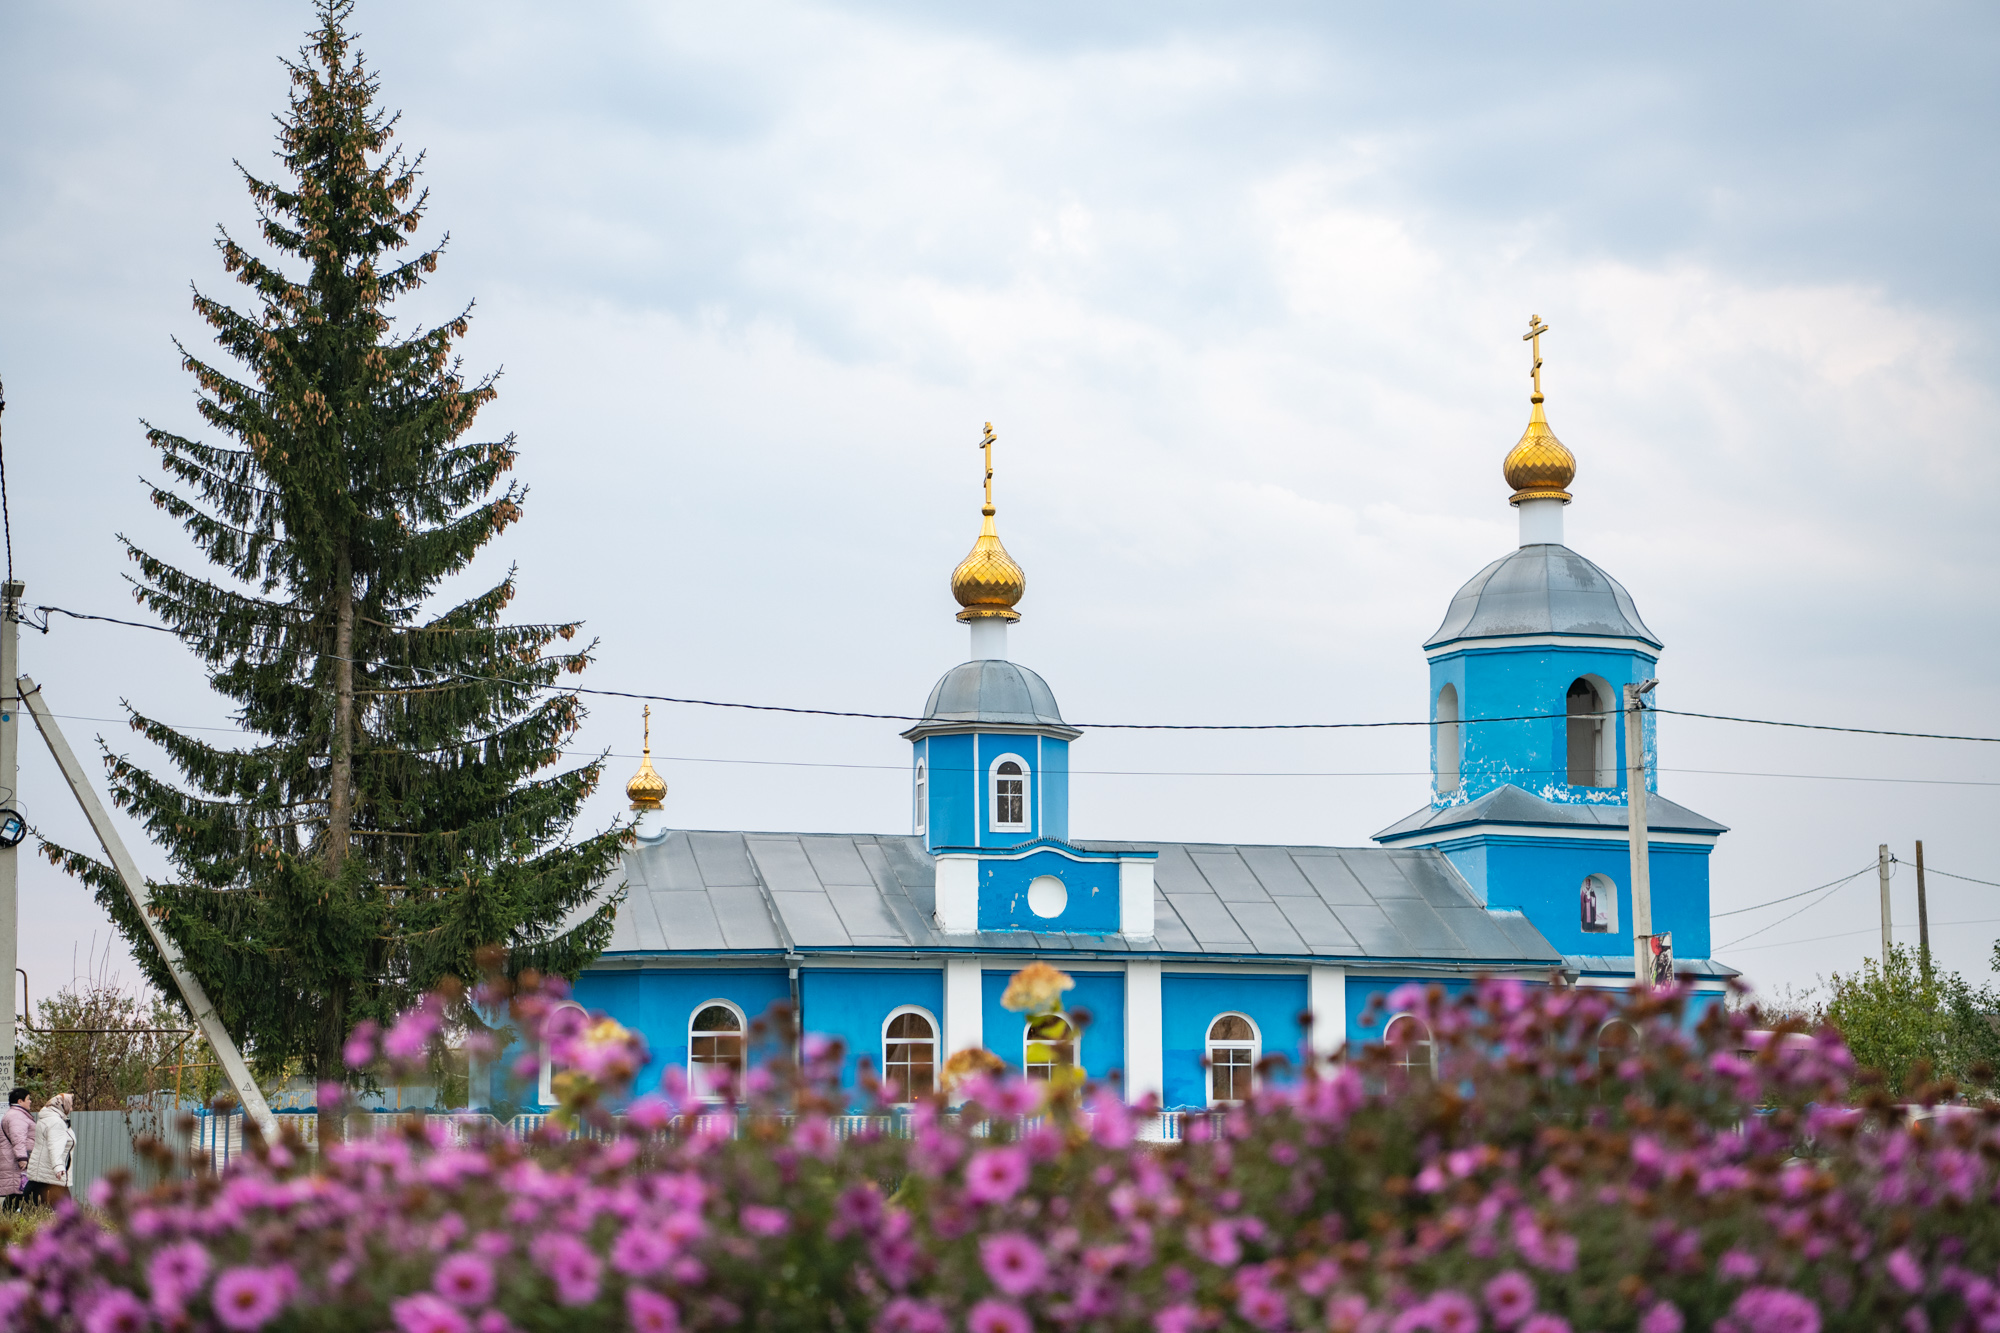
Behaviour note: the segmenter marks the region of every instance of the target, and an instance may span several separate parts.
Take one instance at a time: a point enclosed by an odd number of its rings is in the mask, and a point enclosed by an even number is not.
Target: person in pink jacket
[[[17,1088],[10,1090],[7,1110],[0,1117],[0,1211],[19,1211],[24,1198],[25,1174],[35,1135],[32,1101],[26,1089]]]

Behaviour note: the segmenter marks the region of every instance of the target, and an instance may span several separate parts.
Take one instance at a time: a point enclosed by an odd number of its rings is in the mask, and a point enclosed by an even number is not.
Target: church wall
[[[930,813],[927,829],[927,846],[974,846],[975,821],[982,806],[983,769],[977,766],[974,753],[974,738],[970,735],[944,735],[925,738],[914,748],[927,759]]]
[[[1116,859],[1078,860],[1049,849],[1015,859],[983,860],[979,863],[978,925],[981,930],[1032,930],[1098,934],[1116,933],[1119,928],[1119,893],[1121,866]],[[1062,911],[1054,917],[1041,917],[1030,908],[1029,890],[1032,880],[1048,874],[1062,881],[1069,897]]]
[[[1123,972],[1092,972],[1064,966],[1064,970],[1076,981],[1075,988],[1063,994],[1065,1010],[1087,1009],[1091,1017],[1081,1044],[1081,1062],[1089,1078],[1105,1082],[1116,1072],[1122,1079],[1125,1063],[1125,977]],[[1000,1002],[1009,980],[1025,963],[982,971],[982,1021],[985,1046],[1018,1073],[1024,1064],[1026,1021],[1022,1014],[1004,1008]]]
[[[1069,837],[1069,742],[1057,739],[1042,738],[1041,745],[1043,771],[1037,788],[1040,811],[1040,836],[1066,842]]]
[[[1204,1066],[1208,1028],[1222,1013],[1237,1012],[1251,1019],[1259,1031],[1263,1055],[1284,1054],[1296,1064],[1304,1034],[1298,1019],[1308,1006],[1308,984],[1306,975],[1246,975],[1165,972],[1162,977],[1163,1106],[1169,1110],[1206,1107],[1209,1090]]]
[[[1347,984],[1348,1035],[1347,1040],[1348,1050],[1357,1051],[1367,1045],[1379,1045],[1383,1040],[1387,1023],[1397,1014],[1386,1007],[1387,996],[1403,985],[1440,986],[1447,995],[1455,996],[1469,989],[1473,982],[1470,978],[1371,976],[1358,977],[1350,974]],[[1370,1001],[1380,996],[1385,1004],[1371,1016]]]
[[[1521,910],[1554,947],[1566,954],[1622,954],[1633,948],[1629,846],[1624,840],[1489,836],[1483,839],[1488,906]],[[1671,932],[1677,957],[1706,959],[1710,952],[1708,844],[1650,843],[1650,876],[1654,933]],[[1618,932],[1586,932],[1581,927],[1580,892],[1586,875],[1604,874],[1618,887]],[[1445,853],[1456,861],[1456,853],[1447,845]]]
[[[857,1085],[859,1058],[866,1056],[879,1079],[883,1068],[882,1028],[892,1011],[903,1005],[917,1005],[928,1011],[941,1045],[944,989],[942,970],[910,969],[801,968],[800,980],[803,1031],[841,1039],[848,1048],[842,1070],[842,1083],[851,1089]]]
[[[573,998],[587,1010],[602,1010],[644,1036],[652,1059],[633,1082],[636,1092],[652,1091],[668,1066],[686,1066],[689,1057],[688,1028],[697,1006],[717,998],[735,1003],[750,1023],[763,1016],[773,1003],[790,1000],[789,974],[784,968],[728,969],[663,968],[639,970],[587,970],[578,978]],[[757,1055],[753,1044],[750,1049],[753,1064]]]

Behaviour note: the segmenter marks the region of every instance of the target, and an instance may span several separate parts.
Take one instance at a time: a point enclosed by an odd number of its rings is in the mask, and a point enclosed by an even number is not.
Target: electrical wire
[[[921,716],[722,701],[569,685],[543,684],[459,672],[428,671],[447,682],[486,683],[647,702],[870,720],[922,722]],[[1085,730],[1248,731],[1338,730],[1424,727],[1567,719],[1568,712],[1460,719],[1453,724],[1427,720],[1408,721],[1223,724],[1074,722],[1067,724]],[[1647,712],[1750,724],[1890,737],[1964,741],[2000,744],[2000,737],[1916,732],[1813,724],[1702,713],[1649,707]],[[45,616],[40,627],[46,634],[48,613],[174,634],[171,628],[50,606],[37,606]],[[357,665],[379,665],[325,655],[328,660],[351,660]],[[405,668],[423,673],[427,669]]]
[[[1984,886],[2000,888],[2000,882],[1983,880],[1942,871],[1932,867],[1925,867],[1925,875],[1938,875]]]
[[[1857,930],[1813,937],[1751,946],[1743,952],[1802,944],[1878,933],[1880,927],[1870,927]],[[2000,917],[1938,922],[1933,924],[1939,926],[1949,926],[2000,923]]]
[[[1832,883],[1820,897],[1791,913],[1753,931],[1737,940],[1721,946],[1717,951],[1732,949],[1746,940],[1751,939],[1819,905],[1845,885],[1874,867],[1871,866]]]
[[[1837,886],[1877,866],[1877,861],[1872,861],[1860,869],[1841,879],[1769,901],[1721,913],[1711,912],[1711,920],[1750,912],[1797,899],[1822,890]]]

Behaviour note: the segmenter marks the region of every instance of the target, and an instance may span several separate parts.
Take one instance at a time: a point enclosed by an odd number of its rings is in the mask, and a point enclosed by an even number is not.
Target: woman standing
[[[68,1092],[49,1098],[36,1120],[34,1143],[27,1169],[29,1202],[52,1206],[69,1197],[72,1161],[76,1139],[69,1120],[74,1098]]]
[[[32,1151],[35,1135],[34,1108],[29,1092],[22,1087],[10,1090],[8,1107],[0,1117],[0,1210],[13,1212],[20,1210],[25,1194],[27,1164]]]

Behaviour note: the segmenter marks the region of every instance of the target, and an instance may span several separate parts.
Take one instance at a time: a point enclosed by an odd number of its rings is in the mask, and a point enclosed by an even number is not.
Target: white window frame
[[[1396,1054],[1390,1039],[1396,1024],[1405,1020],[1415,1024],[1423,1031],[1428,1060],[1428,1072],[1434,1079],[1438,1073],[1439,1059],[1435,1032],[1425,1020],[1413,1013],[1405,1012],[1392,1015],[1385,1024],[1383,1030],[1384,1045],[1391,1048],[1392,1054]],[[1417,1069],[1421,1067],[1398,1055],[1397,1066],[1407,1071]]]
[[[1622,934],[1618,901],[1618,886],[1610,876],[1600,873],[1591,873],[1579,886],[1579,928],[1588,936],[1603,935],[1611,938]],[[1593,880],[1601,881],[1602,886],[1608,886],[1608,899],[1606,917],[1607,924],[1605,930],[1595,931],[1583,929],[1581,921],[1581,890]],[[1600,893],[1600,902],[1604,902],[1607,895]]]
[[[1066,1024],[1069,1034],[1068,1041],[1073,1052],[1072,1066],[1081,1072],[1085,1069],[1082,1052],[1083,1031],[1077,1025],[1072,1017],[1065,1013],[1057,1016]],[[1035,1069],[1051,1070],[1062,1066],[1051,1064],[1031,1064],[1029,1060],[1029,1047],[1035,1043],[1032,1033],[1032,1020],[1024,1024],[1022,1043],[1023,1076],[1030,1079],[1036,1078]]]
[[[897,1017],[914,1014],[929,1023],[932,1034],[930,1038],[932,1079],[931,1093],[938,1091],[942,1084],[942,1027],[936,1015],[922,1006],[905,1004],[895,1007],[885,1016],[881,1028],[880,1067],[884,1088],[894,1086],[889,1077],[889,1048],[891,1041],[888,1030]],[[915,1098],[907,1101],[893,1101],[897,1105],[913,1105]],[[902,1038],[898,1042],[908,1044],[912,1039]]]
[[[1600,1025],[1593,1039],[1594,1052],[1600,1071],[1605,1068],[1606,1047],[1604,1041],[1605,1035],[1615,1027],[1622,1027],[1630,1034],[1628,1043],[1610,1048],[1626,1055],[1635,1055],[1639,1053],[1644,1037],[1637,1025],[1625,1019],[1613,1018]]]
[[[1439,795],[1455,793],[1460,789],[1462,781],[1461,725],[1463,708],[1456,684],[1448,682],[1439,689],[1434,705],[1435,747],[1435,786]]]
[[[554,1071],[552,1051],[545,1040],[541,1045],[538,1084],[538,1099],[542,1106],[553,1106],[557,1103],[552,1084]],[[556,1005],[550,1012],[550,1016],[565,1009],[574,1009],[588,1020],[588,1012],[579,1002],[565,1001]]]
[[[1585,673],[1572,679],[1565,687],[1564,776],[1567,786],[1587,785],[1590,790],[1619,787],[1618,765],[1616,761],[1619,715],[1616,710],[1616,695],[1608,681],[1593,673]],[[1592,714],[1574,715],[1594,717],[1595,725],[1591,762],[1594,781],[1588,784],[1569,783],[1570,770],[1568,692],[1579,680],[1587,685],[1593,694],[1596,707]]]
[[[1207,1104],[1211,1107],[1228,1107],[1242,1104],[1242,1099],[1218,1099],[1215,1094],[1213,1074],[1215,1051],[1220,1050],[1246,1050],[1250,1053],[1249,1066],[1252,1092],[1258,1082],[1256,1070],[1262,1056],[1262,1040],[1260,1027],[1252,1017],[1240,1011],[1223,1011],[1212,1016],[1204,1031],[1204,1050],[1207,1057]],[[1227,1017],[1241,1018],[1250,1028],[1252,1035],[1249,1041],[1234,1039],[1215,1039],[1212,1034],[1216,1023]]]
[[[1026,758],[1017,753],[1009,752],[995,757],[989,765],[987,786],[988,806],[988,832],[1031,832],[1033,825],[1033,767]],[[998,786],[1002,779],[999,771],[1000,765],[1012,761],[1022,769],[1018,779],[1022,784],[1021,801],[1022,819],[1018,822],[1004,822],[999,818],[1000,806]]]
[[[919,835],[927,833],[928,776],[926,759],[920,757],[915,764],[914,789],[915,808],[914,825],[914,832]]]
[[[699,1014],[712,1007],[723,1007],[735,1015],[738,1024],[737,1033],[742,1064],[737,1076],[748,1069],[748,1028],[747,1017],[740,1006],[725,998],[717,997],[699,1003],[691,1008],[687,1022],[688,1046],[688,1061],[687,1065],[690,1093],[701,1100],[721,1104],[726,1099],[708,1083],[708,1077],[698,1073],[698,1069],[715,1063],[710,1061],[701,1062],[699,1066],[694,1056],[694,1041],[698,1031],[694,1025]],[[701,1030],[701,1035],[710,1036],[717,1035],[711,1030]]]

